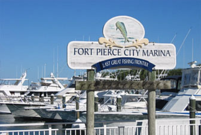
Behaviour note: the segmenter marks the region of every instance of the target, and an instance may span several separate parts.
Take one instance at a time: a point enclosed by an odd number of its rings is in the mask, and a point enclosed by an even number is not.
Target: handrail
[[[88,130],[84,127],[68,128],[62,127],[64,128],[57,128],[53,127],[53,125],[70,124],[76,123],[77,124],[75,125],[85,123],[83,122],[62,122],[54,123],[56,122],[51,123],[47,123],[43,122],[45,123],[30,123],[10,124],[0,124],[0,127],[12,127],[21,126],[21,128],[10,129],[0,130],[0,135],[1,133],[6,134],[39,134],[46,134],[50,135],[65,134],[65,135],[70,134],[74,134],[76,135],[81,134],[86,135],[86,130]],[[177,123],[167,122],[164,121],[170,121],[170,119],[163,119],[164,122],[163,122],[161,126],[161,122],[157,123],[156,121],[157,130],[156,128],[156,134],[159,135],[163,135],[168,132],[168,135],[176,135],[174,134],[180,135],[184,135],[184,133],[189,133],[192,131],[191,128],[192,127],[194,128],[193,133],[197,135],[200,134],[199,127],[200,129],[201,123],[201,118],[197,118],[191,119],[187,118],[183,118],[181,119],[172,119]],[[127,135],[133,134],[148,135],[148,121],[146,120],[137,120],[135,121],[131,121],[135,123],[132,124],[108,126],[107,125],[106,123],[111,122],[107,121],[100,127],[94,127],[94,132],[97,134],[107,135],[108,133],[111,135],[112,132],[116,134]],[[27,128],[27,126],[37,126],[35,125],[40,126],[49,125],[42,128],[36,129],[35,129],[31,127],[31,129]],[[191,120],[195,120],[196,122],[191,124],[189,121]],[[180,120],[181,120],[185,121],[181,123]],[[125,121],[123,122],[127,122],[129,121]]]

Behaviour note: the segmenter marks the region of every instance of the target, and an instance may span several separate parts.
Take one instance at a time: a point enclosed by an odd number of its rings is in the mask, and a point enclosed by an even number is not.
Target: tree
[[[140,80],[145,80],[148,76],[149,71],[143,69],[140,74]]]
[[[168,72],[168,76],[177,75],[182,75],[182,69],[180,67],[179,69],[175,69],[171,70]]]
[[[103,76],[101,77],[105,77],[111,74],[107,71],[103,71],[101,75]]]
[[[113,72],[105,71],[102,72],[102,77],[108,76],[108,75],[112,78],[116,78],[117,75],[117,79],[120,80],[125,80],[126,76],[130,74],[131,75],[135,76],[137,73],[137,69],[133,69],[131,70],[118,70]],[[182,69],[178,68],[180,69],[176,69],[170,70],[169,71],[167,76],[180,75],[182,75]],[[140,76],[140,80],[144,80],[147,79],[149,71],[142,69],[141,68]],[[156,76],[162,73],[163,72],[165,71],[162,70],[157,70],[156,75]]]
[[[130,74],[130,70],[118,70],[117,72],[117,76],[118,80],[124,80],[127,75]]]

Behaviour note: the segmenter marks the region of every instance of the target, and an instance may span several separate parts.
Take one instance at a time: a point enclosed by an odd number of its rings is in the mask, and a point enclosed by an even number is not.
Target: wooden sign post
[[[156,129],[155,124],[155,116],[156,112],[155,114],[156,106],[156,102],[155,98],[156,96],[156,92],[155,90],[157,89],[149,89],[148,94],[148,135],[155,135],[155,127]],[[155,81],[156,75],[156,71],[153,71],[149,73],[149,81]]]
[[[87,135],[94,135],[94,91],[92,90],[88,90],[87,93],[87,118],[86,116],[87,120],[85,121],[87,121],[86,125],[87,125],[86,131],[87,129]],[[95,73],[94,70],[90,69],[92,70],[87,70],[87,81],[94,81],[94,77]]]
[[[87,135],[94,135],[94,91],[102,90],[117,89],[149,89],[148,98],[148,105],[149,131],[149,135],[155,135],[155,89],[166,89],[170,88],[170,83],[166,82],[155,81],[155,71],[152,72],[152,68],[156,70],[161,69],[166,70],[175,68],[176,64],[176,49],[173,44],[155,43],[151,42],[146,38],[144,38],[145,32],[143,25],[136,19],[128,16],[116,16],[107,21],[103,29],[103,33],[104,37],[100,37],[98,41],[73,41],[68,44],[67,51],[68,49],[67,58],[68,66],[73,69],[88,69],[87,72],[88,77],[87,81],[83,82],[76,82],[76,90],[87,90]],[[94,70],[91,68],[95,68],[97,72],[107,69],[130,68],[139,68],[147,70],[150,72],[150,80],[142,82],[142,81],[137,82],[133,81],[94,81]]]
[[[149,74],[149,79],[150,81],[105,81],[94,81],[94,70],[90,69],[91,70],[87,70],[88,79],[87,80],[89,81],[77,81],[76,84],[76,90],[87,90],[87,117],[86,121],[87,129],[87,135],[94,135],[94,91],[107,90],[128,89],[126,90],[132,89],[130,90],[137,89],[147,89],[149,90],[148,97],[148,131],[149,135],[155,135],[155,97],[156,93],[155,90],[158,89],[169,89],[171,88],[171,84],[170,81],[154,81],[155,79],[155,71]]]

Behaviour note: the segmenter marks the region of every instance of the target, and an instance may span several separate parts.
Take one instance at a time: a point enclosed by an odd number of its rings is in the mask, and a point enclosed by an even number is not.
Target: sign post
[[[107,90],[127,89],[127,90],[140,89],[148,89],[149,93],[148,94],[148,131],[149,135],[155,135],[155,91],[157,89],[170,89],[171,87],[171,82],[169,81],[126,81],[78,81],[77,83],[76,81],[76,85],[75,89],[78,90],[87,90],[87,131],[87,135],[94,135],[92,129],[93,131],[94,125],[94,104],[93,100],[94,98],[93,91]],[[155,72],[154,70],[152,74],[151,72],[151,76],[154,76]],[[90,76],[92,74],[91,72]],[[152,80],[154,78],[150,79]]]
[[[143,25],[137,20],[131,17],[127,16],[119,16],[109,19],[104,26],[103,31],[104,37],[100,37],[98,41],[82,42],[84,41],[73,41],[68,44],[68,51],[67,56],[68,66],[73,69],[87,69],[87,81],[83,82],[76,82],[76,90],[87,90],[87,135],[94,135],[94,90],[117,89],[149,89],[148,98],[148,130],[149,135],[155,135],[155,101],[156,89],[170,88],[170,82],[163,82],[155,81],[155,76],[156,72],[151,70],[163,69],[164,70],[171,69],[175,68],[176,64],[176,49],[174,45],[169,43],[150,43],[148,39],[144,38],[145,32]],[[94,76],[95,72],[93,68],[98,72],[105,69],[116,69],[120,68],[129,69],[134,68],[138,69],[141,68],[149,71],[149,81],[145,82],[137,81],[139,82],[131,81],[105,81],[94,81]]]
[[[155,128],[156,130],[155,122],[155,118],[156,112],[155,114],[156,106],[156,99],[155,101],[156,97],[156,89],[150,89],[148,92],[148,135],[155,135]],[[149,73],[149,81],[155,81],[156,75],[156,71],[153,71]]]
[[[87,93],[87,118],[86,116],[87,120],[85,121],[87,121],[86,125],[87,125],[86,131],[87,129],[87,135],[94,135],[94,91],[92,90],[88,90]],[[94,81],[94,77],[95,73],[93,69],[89,69],[88,71],[87,69],[87,81]]]

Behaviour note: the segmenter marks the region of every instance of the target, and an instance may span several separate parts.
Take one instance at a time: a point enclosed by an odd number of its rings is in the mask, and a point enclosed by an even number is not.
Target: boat
[[[171,83],[171,89],[161,89],[158,91],[155,92],[159,92],[157,93],[156,102],[156,108],[157,110],[161,110],[169,101],[177,95],[181,88],[181,80],[182,76],[180,75],[176,75],[172,76],[168,76],[161,79],[161,80],[166,81],[170,81]]]
[[[166,93],[167,98],[162,98],[168,102],[159,110],[156,110],[156,118],[185,117],[189,117],[189,111],[188,107],[189,103],[189,99],[192,95],[196,97],[197,103],[197,109],[196,116],[199,117],[201,116],[201,103],[201,67],[199,66],[191,66],[191,68],[183,69],[181,78],[179,77],[175,77],[176,81],[177,79],[176,84],[178,83],[177,88],[173,87],[173,88],[168,94],[168,90],[161,90],[161,95]],[[147,118],[146,100],[147,96],[146,94],[148,90],[144,90],[144,95],[138,91],[134,90],[128,90],[130,91],[122,90],[117,90],[115,91],[109,91],[112,93],[107,93],[103,94],[104,96],[108,98],[104,101],[110,101],[109,104],[104,104],[105,108],[103,110],[100,104],[99,108],[100,106],[99,111],[94,113],[95,117],[95,121],[107,121],[130,120],[143,119]],[[60,108],[62,109],[56,108],[43,109],[47,112],[43,114],[48,114],[48,112],[50,112],[56,116],[60,116],[58,117],[51,117],[54,119],[64,120],[68,120],[72,121],[76,118],[75,117],[71,120],[66,117],[65,115],[67,111],[71,112],[69,111],[76,112],[76,110],[72,108],[73,109],[67,108]],[[117,111],[116,108],[116,103],[118,96],[122,96],[122,101],[124,101],[124,99],[132,97],[130,101],[130,102],[123,102],[121,111]],[[86,121],[86,110],[79,110],[81,111],[80,115],[80,119],[84,122]],[[138,100],[133,100],[135,96]],[[175,86],[175,83],[172,83],[172,86]],[[172,78],[169,77],[169,79],[173,79]],[[45,115],[48,116],[50,115]]]
[[[65,88],[57,93],[56,92],[55,97],[54,104],[45,104],[47,105],[42,104],[36,105],[38,104],[32,104],[32,102],[30,102],[19,104],[21,103],[15,104],[7,104],[8,107],[12,113],[15,117],[16,118],[22,118],[26,119],[29,118],[33,118],[35,117],[39,119],[43,119],[47,120],[54,119],[58,119],[58,117],[61,121],[63,116],[65,116],[66,117],[68,111],[69,115],[72,114],[76,118],[74,114],[75,112],[76,97],[79,95],[79,99],[80,107],[79,111],[86,111],[86,91],[75,90],[75,81],[85,81],[86,79],[87,78],[83,75],[76,76],[74,75],[70,80],[69,78],[70,83],[67,88]],[[95,78],[98,80],[116,80],[116,78],[111,78],[108,76],[103,77],[101,73],[97,73]],[[106,91],[101,91],[97,93],[97,96],[101,99],[103,99],[103,95],[108,92]],[[72,116],[71,119],[67,119],[67,121],[69,121],[74,121],[74,119],[72,120]],[[65,108],[63,107],[64,103],[66,107]],[[63,101],[63,99],[65,96],[65,101]],[[65,114],[64,115],[61,113],[65,112]],[[37,102],[39,102],[39,100],[34,101]],[[29,111],[31,112],[29,113],[25,113]],[[72,110],[73,112],[73,113],[71,112]],[[61,117],[59,116],[62,115]]]
[[[18,103],[14,103],[12,102],[6,103],[7,106],[16,119],[28,119],[32,118],[35,119],[43,119],[37,112],[41,111],[39,110],[54,109],[61,108],[62,104],[62,99],[65,95],[65,98],[66,102],[72,102],[77,95],[80,91],[75,91],[75,80],[83,80],[83,76],[74,76],[70,79],[64,78],[57,78],[51,73],[50,77],[42,78],[40,83],[32,83],[28,89],[29,91],[25,94],[24,98],[26,98],[27,99],[23,101],[25,102]],[[65,88],[60,82],[60,80],[64,81],[65,80],[70,81],[69,85]],[[50,99],[52,95],[54,103],[52,104]],[[40,114],[43,116],[43,113]],[[49,116],[48,114],[45,115]],[[34,98],[34,100],[31,99]]]
[[[41,82],[37,83],[31,83],[29,87],[27,85],[26,90],[23,94],[22,92],[20,96],[17,100],[7,100],[0,102],[2,104],[3,104],[2,108],[5,107],[7,108],[7,113],[10,113],[17,114],[23,111],[21,109],[27,106],[35,106],[39,107],[40,106],[44,106],[50,104],[50,96],[53,94],[55,94],[64,89],[65,89],[64,85],[62,85],[60,81],[64,81],[68,79],[66,78],[56,78],[52,72],[50,75],[50,77],[41,78]],[[33,112],[28,113],[28,111],[26,111],[26,115],[33,114]],[[5,111],[1,113],[6,113]],[[22,77],[25,77],[26,73],[25,75]],[[6,106],[7,104],[8,108]],[[22,111],[19,111],[20,110]]]
[[[0,113],[11,113],[5,104],[8,102],[15,102],[21,100],[21,96],[23,96],[26,92],[27,94],[28,85],[24,85],[24,83],[27,79],[26,78],[27,75],[26,70],[21,76],[18,80],[18,78],[14,78],[0,79]]]
[[[191,97],[195,97],[196,101],[196,117],[201,117],[201,66],[191,65],[191,67],[182,70],[182,74],[181,78],[178,76],[173,78],[178,82],[171,85],[177,87],[173,87],[173,89],[168,92],[168,90],[162,90],[161,92],[168,97],[166,98],[162,98],[168,102],[162,107],[162,109],[156,111],[156,118],[172,118],[185,117],[189,117],[189,101]],[[95,121],[112,121],[131,120],[142,119],[147,118],[148,112],[141,109],[136,110],[138,111],[128,110],[124,111],[123,108],[121,112],[112,111],[104,112],[95,112]],[[86,120],[86,113],[83,113],[80,118],[81,120],[85,122]],[[169,79],[173,79],[171,76]]]
[[[24,85],[24,83],[27,79],[26,78],[27,74],[25,71],[19,79],[0,79],[0,96],[2,97],[6,96],[4,97],[9,96],[20,96],[26,93],[27,91],[28,86]]]
[[[67,102],[64,108],[61,102],[61,104],[55,104],[51,106],[50,105],[42,106],[27,106],[20,109],[25,109],[22,112],[24,113],[19,113],[19,110],[14,112],[13,114],[15,114],[15,118],[19,118],[28,119],[36,117],[37,119],[49,121],[54,121],[52,120],[61,121],[69,121],[73,122],[77,120],[77,112],[79,112],[83,117],[83,115],[86,111],[86,90],[79,94],[79,96],[80,100],[77,102],[79,102],[79,109],[76,109],[76,101],[71,102]],[[116,110],[116,106],[115,102],[118,95],[122,97],[122,103],[125,112],[126,109],[135,111],[139,109],[140,108],[146,109],[146,100],[143,98],[147,98],[147,95],[141,96],[141,94],[135,94],[134,92],[129,94],[123,90],[113,91],[114,90],[109,91],[109,90],[104,92],[96,93],[98,98],[100,99],[104,98],[104,103],[99,104],[99,112],[105,112],[105,113],[109,111],[111,112],[115,112]],[[25,114],[25,112],[30,110],[33,114],[34,111],[37,115],[34,116],[29,114]],[[130,101],[134,101],[134,100],[139,103],[136,104],[132,104],[135,102],[128,102]],[[12,112],[12,107],[11,110]]]
[[[196,67],[195,62],[191,62],[188,64],[191,64],[191,68],[184,69],[182,70],[182,74],[181,89],[178,94],[167,103],[162,110],[162,111],[177,112],[185,112],[189,110],[188,105],[189,107],[189,100],[191,96],[194,96],[196,99],[196,109],[198,112],[201,111],[201,66],[197,66]]]
[[[191,68],[183,69],[182,72],[182,76],[180,77],[174,77],[177,81],[176,80],[177,88],[173,87],[173,88],[167,95],[168,91],[169,90],[161,90],[161,93],[166,93],[166,97],[168,95],[170,97],[164,98],[167,102],[160,110],[156,110],[156,118],[172,118],[185,117],[189,117],[189,100],[192,95],[196,98],[196,117],[200,117],[201,115],[201,67],[199,66],[191,66]],[[104,109],[100,108],[99,107],[99,111],[94,113],[95,117],[95,121],[114,121],[131,120],[145,119],[147,118],[147,114],[146,103],[146,91],[145,89],[145,94],[143,97],[142,93],[135,93],[136,91],[132,93],[125,92],[125,90],[122,90],[126,94],[120,94],[121,90],[120,91],[116,91],[116,95],[115,93],[105,94],[106,97],[108,97],[108,102],[110,98],[110,104],[105,104],[106,107]],[[129,102],[125,102],[122,107],[121,111],[118,112],[116,109],[116,105],[115,100],[117,100],[118,96],[119,94],[122,98],[129,97],[137,97],[141,102]],[[50,111],[58,112],[59,116],[58,118],[61,120],[70,120],[63,114],[66,114],[66,111],[71,111],[68,109],[62,108],[64,109],[58,110],[51,110],[46,109],[47,112]],[[80,113],[80,118],[78,118],[84,122],[86,122],[86,113],[84,110]],[[172,86],[175,86],[175,83],[172,83]],[[75,112],[75,110],[74,109],[70,110]],[[174,79],[170,77],[169,77],[169,79]],[[167,77],[166,80],[168,79]],[[124,100],[123,98],[122,101]]]
[[[68,78],[64,78],[63,76],[63,78],[59,77],[58,79],[58,77],[56,78],[52,72],[50,75],[50,77],[41,78],[41,81],[37,83],[32,82],[28,88],[28,90],[26,94],[25,92],[25,96],[30,96],[34,94],[34,96],[39,96],[40,98],[43,94],[44,97],[49,97],[52,95],[50,94],[55,94],[64,89],[65,89],[65,86],[61,84],[60,80],[61,81],[65,81],[69,79]]]

